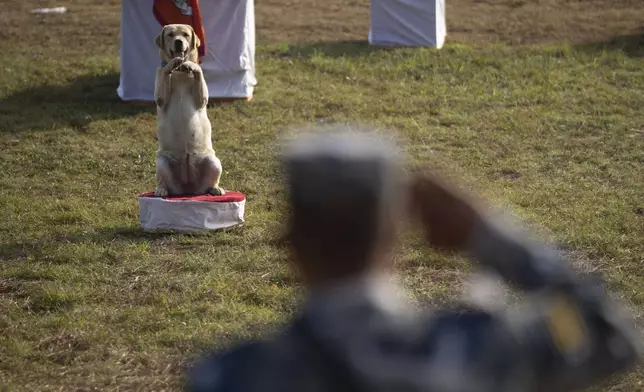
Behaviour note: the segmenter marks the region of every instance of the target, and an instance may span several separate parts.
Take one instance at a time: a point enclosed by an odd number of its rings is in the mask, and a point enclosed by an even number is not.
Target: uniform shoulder
[[[197,364],[190,369],[187,378],[187,386],[186,390],[189,392],[210,392],[223,391],[232,392],[245,390],[249,390],[247,382],[251,381],[244,376],[253,365],[253,363],[259,360],[265,346],[260,342],[247,342],[223,352],[214,352],[201,359]]]

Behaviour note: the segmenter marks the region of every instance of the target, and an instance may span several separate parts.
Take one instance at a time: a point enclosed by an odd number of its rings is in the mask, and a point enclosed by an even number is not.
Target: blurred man
[[[600,286],[577,275],[553,253],[533,245],[483,213],[478,205],[427,172],[404,177],[401,162],[393,147],[367,135],[330,132],[298,138],[287,151],[284,159],[290,196],[291,215],[288,223],[293,264],[308,289],[306,303],[285,333],[270,340],[250,342],[225,353],[214,354],[194,368],[189,378],[189,391],[475,391],[479,392],[566,391],[583,387],[630,368],[639,355],[626,323],[617,316],[617,310]],[[396,296],[397,290],[389,275],[397,227],[411,198],[411,215],[424,225],[428,244],[436,249],[465,252],[527,294],[528,312],[497,312],[474,309],[426,314],[415,312]]]

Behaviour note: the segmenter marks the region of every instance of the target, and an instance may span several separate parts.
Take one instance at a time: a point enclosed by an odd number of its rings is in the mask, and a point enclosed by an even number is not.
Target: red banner
[[[198,0],[154,0],[153,7],[153,12],[159,23],[163,26],[170,24],[186,24],[192,26],[197,36],[201,40],[201,45],[198,49],[200,58],[204,56],[206,52],[206,45],[205,34]]]

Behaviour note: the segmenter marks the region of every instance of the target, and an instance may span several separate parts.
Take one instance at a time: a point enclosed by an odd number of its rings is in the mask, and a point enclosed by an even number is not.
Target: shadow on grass
[[[134,116],[144,112],[154,113],[154,105],[138,105],[121,101],[116,92],[120,75],[116,72],[103,75],[88,75],[80,77],[65,85],[58,85],[46,83],[13,93],[0,100],[0,132],[8,133],[35,130],[47,131],[57,127],[71,127],[81,132],[86,131],[89,124],[93,121]]]
[[[575,45],[575,49],[580,51],[593,53],[607,51],[607,52],[616,51],[621,51],[629,57],[638,58],[644,57],[644,29],[641,33],[614,37],[607,41],[595,43]]]
[[[192,232],[186,231],[158,230],[152,231],[145,230],[139,227],[105,228],[88,234],[73,235],[62,237],[56,240],[57,242],[80,243],[88,242],[91,243],[111,243],[120,241],[141,242],[150,242],[166,240],[172,238],[201,240],[216,244],[225,242],[227,240],[219,238],[221,233],[241,233],[243,226],[234,226],[236,227],[205,231],[196,231]]]
[[[391,48],[383,48],[370,45],[367,40],[355,40],[353,41],[338,41],[313,43],[289,44],[285,51],[277,53],[272,52],[279,57],[300,58],[309,58],[316,54],[321,54],[327,57],[337,58],[340,57],[358,57],[368,55],[375,52],[394,50]]]
[[[309,43],[299,43],[289,44],[284,50],[269,51],[270,55],[278,57],[295,58],[302,58],[307,59],[317,54],[332,58],[349,57],[359,57],[369,55],[375,53],[393,51],[403,47],[384,47],[372,46],[365,40],[349,40],[347,41],[340,41]],[[628,57],[644,57],[644,29],[641,33],[614,37],[608,41],[575,45],[575,50],[590,52],[615,51],[623,51]]]
[[[59,244],[111,244],[121,242],[133,242],[137,243],[146,242],[161,243],[188,240],[187,245],[197,245],[205,243],[213,245],[225,245],[234,241],[234,234],[239,233],[243,230],[243,225],[230,228],[203,232],[156,231],[147,231],[137,227],[111,228],[98,230],[91,233],[73,234],[56,237],[51,237],[0,245],[0,261],[21,259],[30,256],[38,259],[46,256],[46,245]],[[222,237],[220,233],[229,233],[233,236]]]

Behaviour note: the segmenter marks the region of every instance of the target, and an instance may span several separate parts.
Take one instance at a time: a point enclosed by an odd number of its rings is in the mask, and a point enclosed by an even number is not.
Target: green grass
[[[610,284],[639,314],[644,307],[642,255],[644,250],[644,173],[644,51],[594,47],[481,47],[449,46],[440,51],[421,49],[375,50],[359,43],[259,46],[257,57],[259,82],[253,102],[209,109],[215,149],[225,168],[222,186],[248,195],[245,227],[205,235],[146,234],[139,230],[136,194],[154,188],[155,116],[153,112],[117,102],[118,59],[111,53],[37,58],[21,52],[0,56],[7,66],[0,75],[0,366],[0,381],[6,391],[103,390],[176,390],[180,387],[182,366],[203,350],[268,332],[295,311],[300,296],[279,241],[285,205],[277,160],[280,137],[297,125],[330,121],[367,123],[399,133],[414,164],[431,162],[460,174],[467,186],[544,230],[542,234],[567,247],[577,260],[604,273]],[[454,297],[469,266],[462,260],[426,253],[417,237],[409,234],[402,245],[396,268],[414,301],[439,303]],[[614,382],[614,390],[641,391],[642,374],[638,372]]]

